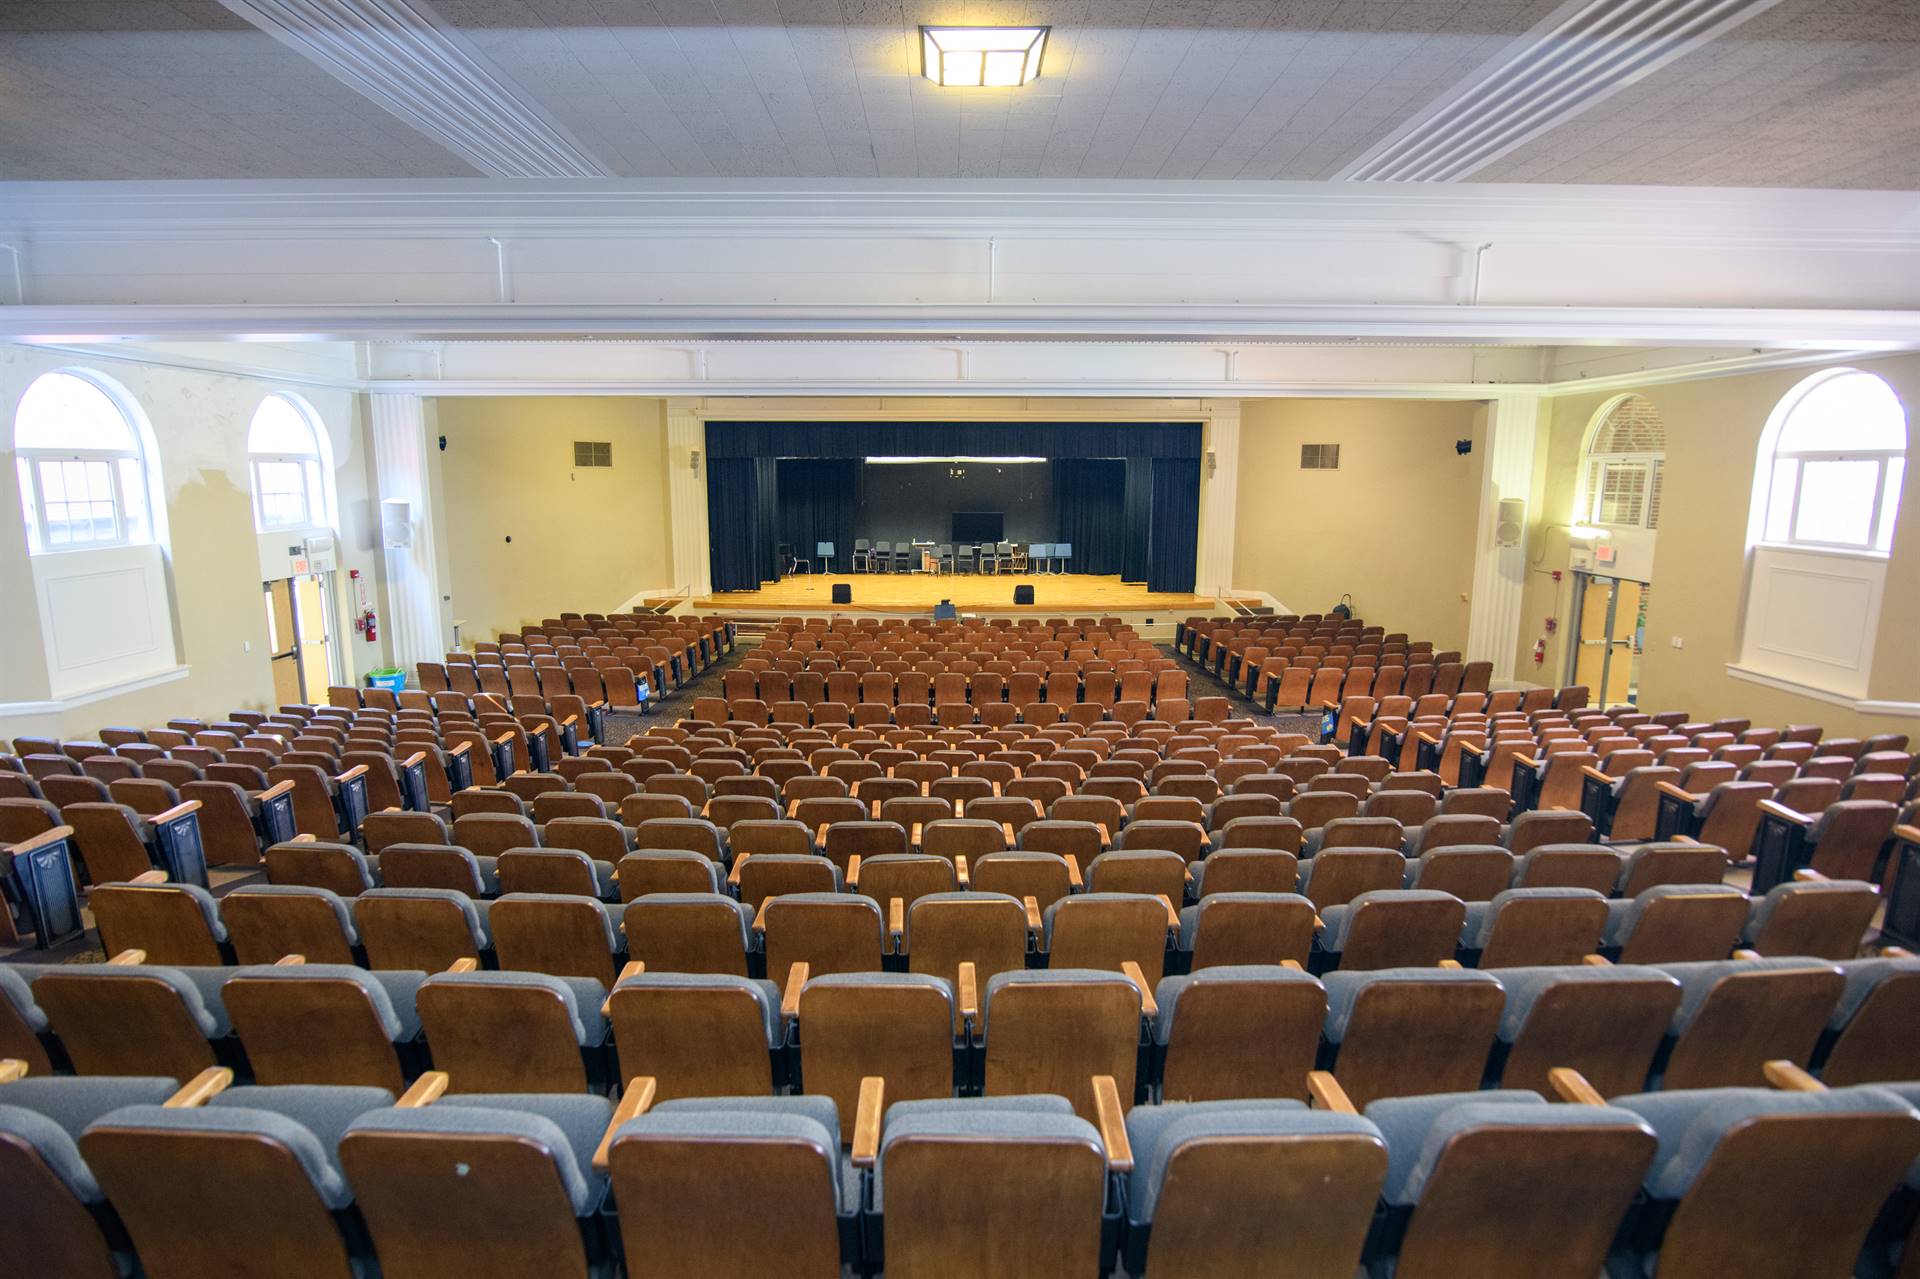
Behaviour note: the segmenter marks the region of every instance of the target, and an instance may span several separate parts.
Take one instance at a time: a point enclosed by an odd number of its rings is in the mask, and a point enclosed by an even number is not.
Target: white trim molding
[[[1734,663],[1726,663],[1725,672],[1733,678],[1845,708],[1863,714],[1905,718],[1920,718],[1920,702],[1855,697],[1772,675]]]
[[[442,521],[433,507],[425,407],[419,395],[382,393],[370,396],[369,422],[379,488],[374,534],[382,540],[387,570],[387,607],[394,667],[409,672],[419,661],[440,661],[451,641],[444,625],[434,529]],[[404,503],[411,544],[405,547],[386,546],[383,528],[389,503]]]
[[[1532,392],[1503,392],[1489,403],[1483,447],[1486,451],[1474,548],[1475,563],[1466,658],[1493,662],[1492,680],[1511,681],[1515,674],[1522,601],[1527,575],[1526,517],[1521,518],[1522,535],[1511,545],[1500,546],[1496,534],[1499,504],[1508,498],[1530,503],[1534,456],[1544,410],[1543,398]]]
[[[16,717],[56,715],[81,707],[187,678],[191,673],[191,666],[177,665],[166,669],[132,679],[78,691],[57,699],[29,702],[0,703],[0,721]]]

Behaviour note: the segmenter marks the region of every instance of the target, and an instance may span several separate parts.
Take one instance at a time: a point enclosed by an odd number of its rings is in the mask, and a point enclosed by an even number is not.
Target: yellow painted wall
[[[565,611],[611,611],[639,593],[673,589],[663,401],[646,397],[443,397],[435,403],[438,431],[446,437],[446,450],[434,456],[439,465],[453,619],[464,621],[463,640],[487,638]],[[608,441],[612,446],[612,468],[573,468],[573,443],[577,440]]]
[[[1836,734],[1918,730],[1914,717],[1859,714],[1848,707],[1734,678],[1725,667],[1738,656],[1744,606],[1747,520],[1759,438],[1776,403],[1815,368],[1801,368],[1641,388],[1663,416],[1669,439],[1640,704],[1653,709],[1686,709],[1701,719],[1744,714],[1759,723],[1818,722]],[[1920,465],[1909,463],[1878,632],[1869,695],[1885,701],[1920,702]],[[1523,606],[1520,657],[1522,671],[1544,670],[1539,682],[1557,682],[1564,661],[1569,583],[1552,583],[1546,571],[1568,563],[1565,527],[1544,529],[1536,523],[1528,546],[1540,569],[1531,574]],[[1588,424],[1614,394],[1556,397],[1536,479],[1542,523],[1565,525],[1571,517],[1581,447]],[[1852,365],[1885,376],[1908,408],[1910,439],[1917,433],[1912,418],[1920,403],[1920,356],[1907,355]],[[1549,614],[1563,622],[1542,668],[1531,665],[1530,648]],[[1684,639],[1684,649],[1671,648],[1674,635]]]
[[[1298,612],[1324,612],[1346,593],[1365,619],[1448,648],[1465,649],[1473,575],[1473,552],[1484,460],[1485,407],[1481,403],[1370,399],[1268,399],[1242,401],[1233,587],[1267,591]],[[1300,445],[1307,443],[1341,444],[1338,470],[1300,470]],[[1473,438],[1476,450],[1463,458],[1453,448],[1458,438]]]

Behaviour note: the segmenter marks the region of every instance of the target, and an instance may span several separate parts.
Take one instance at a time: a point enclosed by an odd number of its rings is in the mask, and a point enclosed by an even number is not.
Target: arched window
[[[283,395],[271,395],[262,401],[249,428],[248,449],[257,529],[262,530],[307,527],[328,522],[319,444],[313,422],[304,408]]]
[[[1663,420],[1651,402],[1640,396],[1625,396],[1611,405],[1596,424],[1587,448],[1582,491],[1577,513],[1579,523],[1658,530],[1663,462],[1666,442]]]
[[[15,417],[14,444],[22,504],[31,553],[36,554],[153,542],[149,477],[139,434],[121,406],[94,380],[74,372],[53,372],[35,379],[22,397]]]
[[[1759,542],[1774,545],[1889,553],[1904,474],[1907,432],[1905,411],[1890,385],[1878,376],[1851,369],[1837,369],[1808,378],[1782,400],[1763,438],[1755,482],[1754,506]]]

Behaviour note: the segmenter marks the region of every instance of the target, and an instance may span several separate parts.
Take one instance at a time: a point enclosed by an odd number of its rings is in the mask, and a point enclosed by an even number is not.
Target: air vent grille
[[[1302,444],[1301,449],[1301,469],[1339,469],[1340,445],[1336,443],[1323,443],[1321,444]]]
[[[611,442],[576,441],[573,446],[574,450],[574,464],[576,468],[611,468]]]

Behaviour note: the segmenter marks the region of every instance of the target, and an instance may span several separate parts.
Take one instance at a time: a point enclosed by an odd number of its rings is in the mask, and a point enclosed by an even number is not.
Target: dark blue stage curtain
[[[1199,492],[1199,459],[1158,458],[1152,462],[1152,524],[1146,581],[1149,589],[1158,592],[1192,592],[1196,581],[1197,527]]]
[[[775,458],[708,458],[708,471],[711,585],[715,591],[755,590],[781,575],[776,553],[779,536],[778,464]]]
[[[1060,459],[1052,462],[1058,541],[1072,544],[1071,572],[1104,575],[1119,574],[1122,569],[1126,531],[1123,515],[1127,463],[1117,459]]]
[[[799,557],[810,560],[818,542],[832,542],[836,553],[828,567],[837,574],[850,571],[859,495],[861,462],[856,459],[787,459],[777,461],[779,530],[777,541],[791,545]]]
[[[872,456],[1039,456],[1050,460],[1080,458],[1200,458],[1202,428],[1195,422],[1140,423],[842,422],[771,422],[731,421],[707,423],[705,440],[709,458],[765,457],[784,458],[862,458]]]
[[[1125,462],[1124,490],[1122,516],[1123,550],[1119,571],[1123,581],[1131,583],[1146,582],[1150,567],[1150,545],[1154,520],[1153,495],[1153,473],[1159,462],[1146,458],[1128,458]]]

